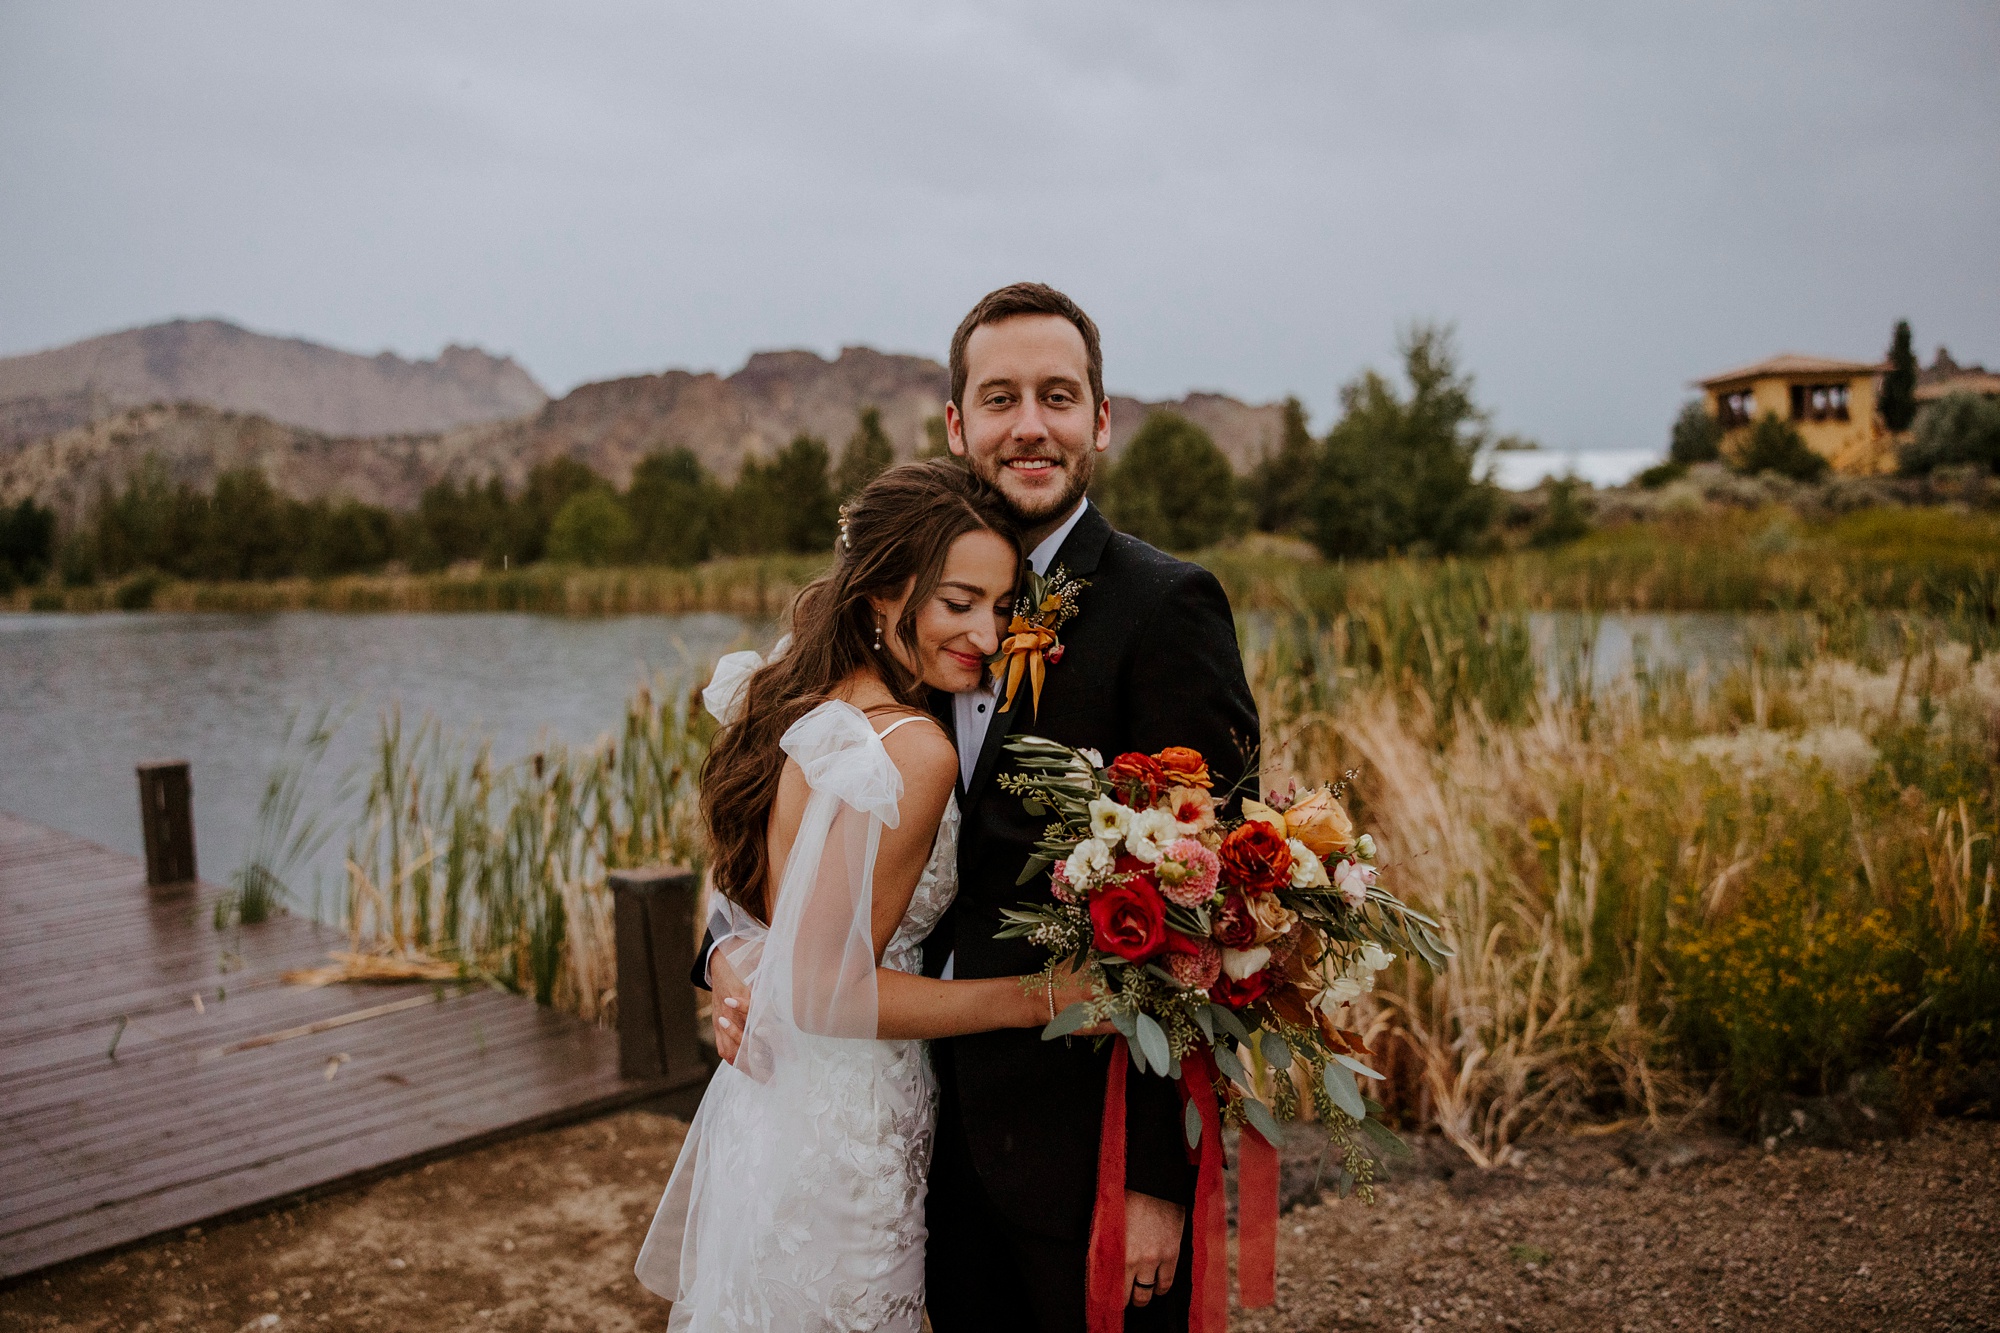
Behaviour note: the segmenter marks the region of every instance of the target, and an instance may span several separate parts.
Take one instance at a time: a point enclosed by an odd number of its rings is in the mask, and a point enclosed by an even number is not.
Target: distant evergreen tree
[[[1895,327],[1891,347],[1888,355],[1889,369],[1884,375],[1878,409],[1888,430],[1899,432],[1908,429],[1916,416],[1917,361],[1913,351],[1911,329],[1907,320],[1899,320]]]
[[[1589,534],[1592,527],[1589,513],[1577,496],[1581,482],[1572,475],[1550,482],[1547,508],[1531,533],[1530,544],[1535,547],[1545,549],[1569,544]]]
[[[708,558],[711,552],[713,521],[720,497],[715,483],[695,455],[684,447],[650,454],[638,464],[624,500],[634,531],[633,552],[639,560],[678,566],[692,565]]]
[[[524,565],[543,558],[552,525],[557,514],[570,498],[585,491],[607,487],[607,483],[585,464],[571,457],[558,457],[539,464],[531,470],[521,495],[509,509],[505,526],[506,534],[501,554],[509,556],[513,565]]]
[[[304,534],[298,561],[298,572],[317,577],[366,572],[380,568],[389,559],[394,548],[395,519],[388,511],[347,498],[335,504],[322,501],[296,506],[297,526]]]
[[[1766,413],[1753,427],[1736,466],[1739,471],[1749,476],[1768,471],[1809,483],[1821,479],[1831,470],[1828,460],[1810,448],[1796,428],[1773,413]]]
[[[1154,412],[1127,444],[1102,486],[1102,497],[1108,516],[1117,528],[1167,550],[1188,551],[1212,545],[1240,528],[1235,481],[1227,459],[1205,430],[1174,413]]]
[[[1719,460],[1721,451],[1722,431],[1720,423],[1702,399],[1693,399],[1684,403],[1673,424],[1668,455],[1669,462],[1686,466]]]
[[[835,479],[835,489],[840,501],[850,498],[895,462],[892,446],[881,425],[879,409],[871,406],[861,410],[856,429],[844,446]]]
[[[1266,532],[1289,533],[1303,529],[1307,513],[1307,497],[1317,468],[1319,445],[1310,434],[1305,411],[1296,397],[1285,399],[1282,433],[1276,448],[1260,459],[1245,485],[1256,529]]]
[[[25,497],[10,509],[0,508],[0,587],[9,590],[17,583],[36,584],[45,578],[54,560],[57,524],[55,511],[39,505],[31,499]]]
[[[829,453],[824,441],[803,434],[795,438],[774,460],[768,473],[773,500],[781,517],[782,549],[798,553],[823,553],[831,550],[838,530],[838,505],[828,473]]]
[[[279,496],[261,471],[249,466],[219,473],[201,528],[201,537],[190,559],[170,563],[169,568],[182,576],[216,580],[242,580],[281,577],[294,572],[297,534],[285,499]]]
[[[1434,554],[1464,553],[1485,542],[1498,512],[1498,488],[1475,470],[1487,443],[1485,416],[1472,397],[1472,377],[1459,374],[1449,327],[1419,324],[1403,337],[1401,347],[1410,393],[1405,398],[1390,381],[1370,369],[1342,388],[1343,415],[1328,434],[1309,502],[1310,536],[1328,557],[1381,555],[1393,551]]]
[[[925,418],[924,425],[926,443],[916,456],[920,458],[934,458],[953,457],[949,448],[948,423],[943,415],[936,415]]]

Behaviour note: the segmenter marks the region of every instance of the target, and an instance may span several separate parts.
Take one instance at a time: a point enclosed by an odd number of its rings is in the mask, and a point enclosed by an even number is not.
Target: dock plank
[[[685,1083],[620,1079],[615,1034],[490,988],[409,983],[384,986],[305,988],[282,983],[283,971],[315,964],[347,942],[344,932],[290,915],[218,932],[214,924],[215,884],[149,890],[141,861],[0,812],[0,1176],[0,1281],[187,1226],[372,1177],[407,1164],[658,1096]],[[275,1033],[291,1036],[243,1050],[238,1044]],[[350,1021],[323,1031],[298,1031],[343,1016]]]

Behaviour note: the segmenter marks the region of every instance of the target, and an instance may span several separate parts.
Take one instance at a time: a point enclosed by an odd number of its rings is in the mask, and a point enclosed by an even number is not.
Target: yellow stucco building
[[[1740,446],[1753,422],[1770,413],[1795,426],[1809,447],[1829,460],[1836,472],[1865,475],[1891,471],[1895,463],[1892,440],[1877,416],[1878,379],[1886,369],[1885,365],[1835,360],[1787,353],[1695,382],[1724,431],[1723,448],[1726,454]]]

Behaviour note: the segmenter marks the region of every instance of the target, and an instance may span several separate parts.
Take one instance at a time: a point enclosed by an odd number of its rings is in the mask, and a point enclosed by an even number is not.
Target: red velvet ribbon
[[[1198,1167],[1194,1209],[1190,1333],[1227,1333],[1227,1241],[1222,1130],[1214,1083],[1216,1072],[1212,1056],[1205,1048],[1182,1062],[1181,1092],[1183,1109],[1192,1100],[1202,1125],[1199,1147],[1188,1151]],[[1114,1040],[1101,1133],[1096,1197],[1087,1266],[1087,1333],[1121,1333],[1130,1290],[1126,1267],[1126,1088],[1129,1053],[1123,1037]],[[1275,1247],[1278,1213],[1277,1153],[1252,1129],[1239,1138],[1239,1300],[1245,1309],[1275,1302]]]

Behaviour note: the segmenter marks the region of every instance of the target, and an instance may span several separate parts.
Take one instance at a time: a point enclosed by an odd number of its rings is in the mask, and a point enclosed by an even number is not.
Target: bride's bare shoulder
[[[869,718],[877,733],[884,733],[882,744],[901,773],[907,786],[941,786],[948,791],[957,781],[958,759],[956,748],[942,726],[928,714],[897,710],[893,712],[877,712]]]

